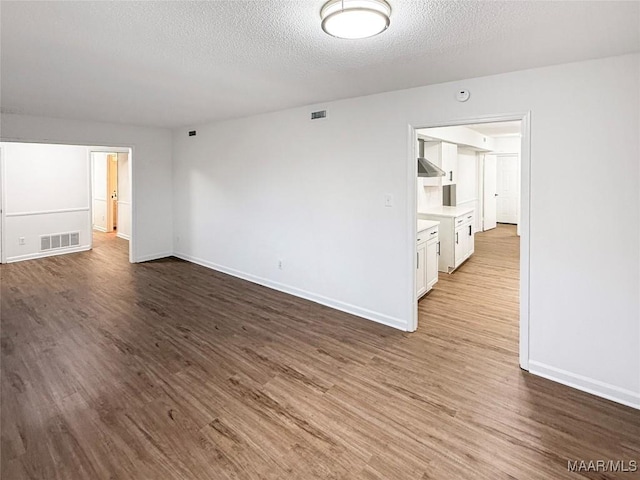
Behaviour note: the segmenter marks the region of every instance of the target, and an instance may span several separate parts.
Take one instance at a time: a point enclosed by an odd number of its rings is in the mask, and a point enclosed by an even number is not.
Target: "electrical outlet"
[[[19,245],[25,245],[26,241],[25,242],[25,237],[19,237],[18,241]]]
[[[283,261],[284,260],[280,259],[278,261],[278,268],[279,270],[283,270]]]
[[[392,207],[393,205],[393,195],[391,194],[385,194],[384,197],[384,203],[385,207]]]

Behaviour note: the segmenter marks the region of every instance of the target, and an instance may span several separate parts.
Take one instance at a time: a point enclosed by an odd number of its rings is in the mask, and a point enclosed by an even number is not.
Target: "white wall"
[[[432,208],[442,206],[443,202],[443,190],[442,186],[424,186],[421,178],[419,178],[417,182],[417,211],[427,211]]]
[[[118,181],[117,236],[124,239],[130,240],[131,224],[131,206],[130,189],[129,166],[129,154],[125,153],[117,153],[118,171]],[[166,216],[170,218],[171,212]]]
[[[639,102],[639,55],[632,55],[550,67],[357,98],[196,127],[198,136],[187,137],[187,128],[174,131],[174,192],[175,250],[182,256],[228,272],[348,310],[405,329],[415,307],[411,299],[414,239],[411,233],[415,213],[414,192],[407,184],[415,166],[409,167],[409,125],[426,126],[487,116],[531,111],[530,314],[530,370],[630,404],[640,405],[640,293]],[[454,92],[461,87],[472,92],[469,102],[457,103]],[[309,121],[311,110],[328,108],[328,119]],[[588,227],[596,224],[607,231],[607,235],[587,235]],[[385,193],[394,195],[394,207],[384,207]],[[603,160],[618,175],[602,175]]]
[[[89,145],[132,147],[132,186],[133,194],[132,237],[133,257],[135,261],[143,261],[170,255],[173,249],[171,157],[171,132],[165,129],[151,128],[95,122],[58,119],[23,115],[1,114],[1,130],[2,140]]]
[[[11,262],[89,249],[91,244],[90,230],[89,185],[89,172],[88,151],[86,147],[13,143],[2,143],[4,214],[5,218],[4,241],[4,252],[6,261]],[[79,232],[80,243],[77,247],[44,251],[40,251],[40,236],[45,235],[66,233]]]
[[[92,172],[92,225],[94,229],[104,232],[106,232],[107,228],[107,153],[101,152],[91,152]]]

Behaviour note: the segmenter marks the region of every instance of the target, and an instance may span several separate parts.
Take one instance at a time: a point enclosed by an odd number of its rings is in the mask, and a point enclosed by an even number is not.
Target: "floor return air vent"
[[[79,246],[79,232],[73,232],[67,233],[48,235],[40,236],[40,250],[43,251],[53,250]]]

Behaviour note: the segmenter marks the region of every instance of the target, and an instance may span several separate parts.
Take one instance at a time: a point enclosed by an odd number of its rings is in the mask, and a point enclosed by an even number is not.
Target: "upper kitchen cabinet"
[[[445,177],[425,177],[423,184],[426,186],[431,186],[450,185],[455,184],[457,180],[458,158],[458,145],[446,142],[440,142],[426,141],[424,151],[425,158],[438,166],[447,173]]]

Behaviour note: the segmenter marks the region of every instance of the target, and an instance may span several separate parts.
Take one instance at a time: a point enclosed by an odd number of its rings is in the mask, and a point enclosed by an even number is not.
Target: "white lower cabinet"
[[[468,233],[469,225],[464,225],[455,230],[454,260],[454,268],[456,268],[469,257],[469,247],[470,243]]]
[[[438,225],[418,233],[417,244],[416,266],[417,270],[416,275],[416,279],[417,297],[419,298],[431,290],[438,280],[438,264],[439,246]]]
[[[417,247],[417,256],[416,260],[417,264],[416,281],[417,294],[418,298],[419,298],[427,292],[427,267],[426,263],[427,257],[427,241],[419,243]]]
[[[450,216],[438,214],[431,215],[425,213],[425,217],[430,220],[436,220],[440,222],[439,229],[440,252],[438,264],[438,270],[441,272],[451,273],[473,254],[475,249],[474,215],[473,210],[462,215],[454,216]]]
[[[426,264],[426,275],[427,291],[431,290],[435,284],[438,280],[438,266],[439,246],[439,242],[436,234],[436,238],[432,240],[427,242],[426,255],[427,259]]]

